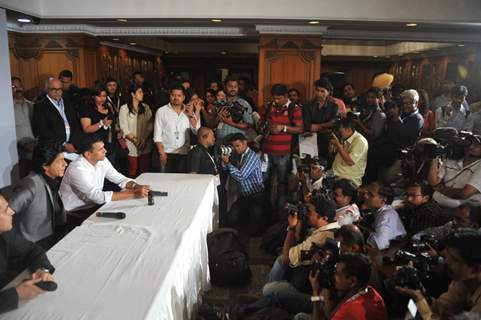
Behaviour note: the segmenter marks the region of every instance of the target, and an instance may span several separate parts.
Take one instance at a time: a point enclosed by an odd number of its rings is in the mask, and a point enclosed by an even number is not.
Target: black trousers
[[[161,167],[161,172],[166,173],[186,173],[186,165],[187,155],[175,154],[167,154],[167,161],[166,165],[162,168]]]
[[[260,236],[264,230],[265,224],[264,204],[265,200],[264,193],[262,192],[238,199],[232,206],[226,217],[226,226],[232,228],[238,229],[245,218],[248,219],[249,234],[253,236]]]

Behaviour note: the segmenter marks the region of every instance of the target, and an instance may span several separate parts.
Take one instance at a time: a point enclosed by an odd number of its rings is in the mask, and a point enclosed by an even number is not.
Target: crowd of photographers
[[[221,150],[222,167],[229,187],[230,178],[240,183],[241,193],[232,203],[239,203],[245,199],[242,214],[249,224],[248,231],[255,235],[263,234],[263,247],[278,255],[267,277],[262,297],[248,303],[235,304],[233,313],[241,318],[261,312],[267,308],[279,308],[299,319],[380,319],[397,318],[448,319],[481,313],[481,253],[479,249],[481,218],[481,137],[469,126],[478,112],[474,107],[471,111],[466,101],[467,89],[460,85],[451,85],[446,103],[432,110],[425,91],[372,88],[357,98],[351,84],[346,84],[343,100],[332,98],[333,88],[327,78],[315,81],[315,99],[304,104],[297,100],[292,101],[287,86],[275,84],[263,115],[253,117],[255,134],[249,129],[232,136],[233,149]],[[303,141],[315,135],[317,141],[317,154],[303,154]],[[245,193],[266,200],[262,207],[264,214],[259,216],[261,202],[250,200]],[[255,153],[258,159],[243,164],[247,156]],[[240,228],[237,210],[235,223],[224,225]],[[232,195],[228,186],[225,196],[228,204]],[[231,211],[227,207],[223,214],[230,218]],[[229,158],[238,159],[236,164],[230,163]]]
[[[300,319],[383,319],[401,317],[407,312],[423,319],[447,319],[464,311],[481,312],[481,253],[479,249],[481,220],[481,142],[478,109],[466,102],[467,90],[463,85],[447,84],[431,106],[425,90],[405,89],[399,85],[372,88],[357,96],[353,84],[344,84],[340,98],[334,97],[334,88],[327,77],[314,82],[314,100],[303,101],[298,90],[276,83],[271,87],[271,99],[258,110],[248,79],[228,76],[223,83],[212,81],[203,100],[183,79],[172,79],[168,87],[156,91],[148,85],[140,73],[134,73],[127,98],[122,95],[117,81],[112,79],[81,97],[81,91],[71,83],[72,73],[64,72],[56,79],[48,79],[45,93],[38,97],[34,107],[24,96],[20,78],[12,79],[20,160],[25,169],[32,161],[34,171],[15,186],[16,193],[4,201],[6,215],[16,214],[14,228],[30,241],[48,249],[72,226],[79,223],[105,202],[148,195],[149,187],[136,184],[133,178],[146,171],[219,175],[220,226],[242,229],[255,236],[263,236],[263,248],[278,255],[266,280],[262,299],[238,306],[238,315],[248,316],[268,307],[280,308]],[[17,289],[19,298],[31,298],[42,292],[31,286],[29,295]],[[49,208],[40,213],[32,206]]]

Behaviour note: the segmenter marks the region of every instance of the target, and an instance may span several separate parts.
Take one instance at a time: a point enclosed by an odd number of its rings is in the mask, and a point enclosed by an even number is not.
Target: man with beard
[[[426,298],[420,291],[406,288],[396,287],[398,291],[412,298],[415,302],[422,319],[447,319],[464,311],[470,311],[481,315],[481,252],[478,245],[481,241],[481,234],[478,230],[470,229],[458,229],[452,233],[446,238],[445,243],[446,247],[442,253],[452,280],[447,292],[443,293],[429,304]]]
[[[380,109],[379,102],[382,97],[382,90],[373,87],[367,90],[366,97],[366,103],[361,108],[361,114],[359,119],[355,119],[354,121],[357,126],[357,130],[366,137],[366,138],[370,143],[378,139],[383,131],[386,120],[386,116]]]
[[[236,133],[241,133],[245,135],[247,130],[253,125],[252,112],[252,108],[247,101],[239,97],[239,87],[237,78],[230,76],[225,80],[226,106],[215,112],[217,125],[217,142],[221,144],[229,142],[229,136],[230,136]],[[241,108],[242,106],[242,118],[240,122],[236,122],[232,116],[232,113]]]

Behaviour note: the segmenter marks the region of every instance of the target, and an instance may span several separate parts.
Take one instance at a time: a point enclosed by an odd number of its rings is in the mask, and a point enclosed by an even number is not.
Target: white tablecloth
[[[167,191],[168,197],[155,197],[155,206],[147,206],[147,198],[112,202],[103,206],[102,211],[122,211],[128,215],[124,220],[109,219],[92,216],[68,235],[48,252],[49,259],[56,268],[54,276],[59,286],[57,291],[44,294],[20,306],[17,310],[1,315],[0,319],[80,319],[91,320],[187,319],[191,315],[192,307],[198,300],[199,293],[209,288],[209,275],[206,236],[213,227],[213,206],[216,193],[215,180],[212,176],[200,175],[162,174],[146,173],[136,179],[139,183],[151,185],[152,190]]]

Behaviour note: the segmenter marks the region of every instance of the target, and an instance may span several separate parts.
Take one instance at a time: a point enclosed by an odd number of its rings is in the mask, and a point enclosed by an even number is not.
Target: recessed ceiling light
[[[30,18],[26,18],[25,17],[21,18],[18,18],[17,21],[23,23],[30,23],[32,22]]]
[[[128,22],[128,20],[124,18],[120,18],[118,19],[117,20],[117,21],[122,22]]]
[[[406,27],[416,27],[417,25],[417,23],[406,23]]]
[[[129,45],[135,46],[136,44],[136,42],[130,42]]]
[[[462,44],[459,44],[456,46],[460,47],[464,47],[466,45]]]
[[[321,22],[317,21],[309,21],[308,23],[312,25],[318,24]]]
[[[164,53],[165,54],[169,54],[169,51],[165,50]]]
[[[212,19],[211,18],[211,22],[218,23],[222,22],[222,19],[216,18]]]
[[[117,38],[114,38],[111,40],[115,41],[119,41],[121,39]]]
[[[221,55],[225,55],[228,53],[225,51],[221,51],[220,53]]]
[[[378,56],[376,55],[374,55],[373,58],[378,58]]]

